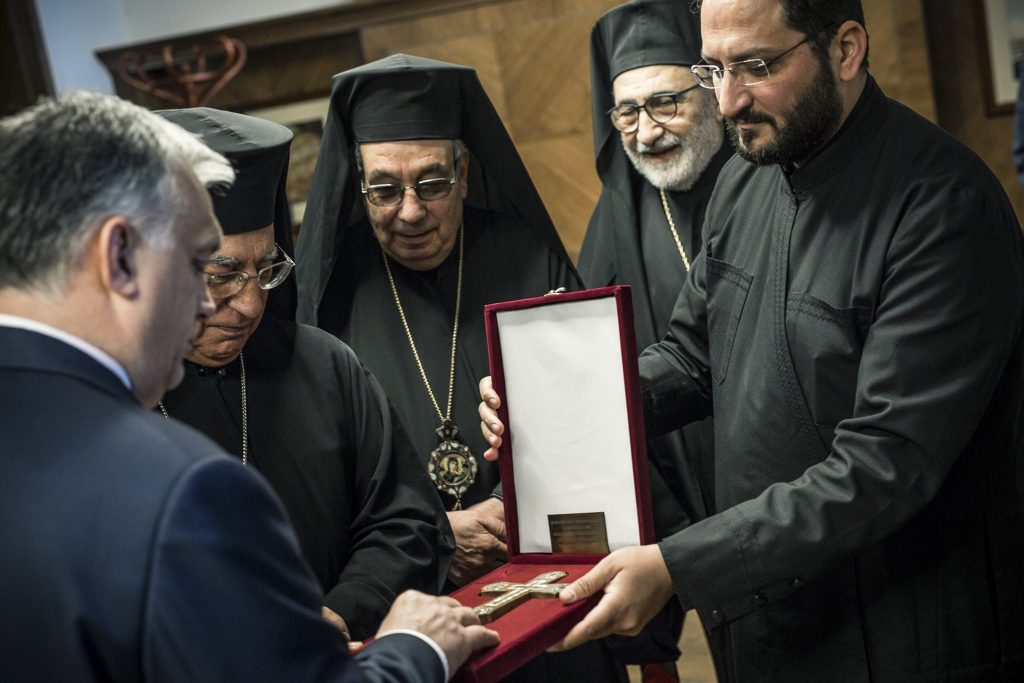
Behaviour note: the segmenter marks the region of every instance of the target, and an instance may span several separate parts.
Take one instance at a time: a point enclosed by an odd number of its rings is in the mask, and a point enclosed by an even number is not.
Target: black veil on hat
[[[290,207],[285,193],[290,145],[294,134],[285,126],[251,116],[209,108],[163,110],[156,113],[199,137],[210,148],[226,157],[235,169],[237,179],[230,189],[210,189],[215,213],[226,235],[238,234],[260,229],[273,223],[275,241],[289,256],[293,255]],[[294,275],[270,292],[266,315],[294,320],[295,316],[297,292]]]
[[[402,54],[398,54],[334,75],[329,110],[301,230],[298,266],[302,272],[299,295],[299,319],[310,324],[318,323],[318,311],[327,283],[340,258],[340,247],[347,231],[362,220],[365,214],[354,157],[354,143],[426,139],[462,139],[471,154],[466,204],[505,214],[528,228],[572,269],[570,260],[513,143],[473,69],[468,67]]]
[[[690,2],[683,0],[634,0],[610,10],[599,18],[592,31],[590,44],[592,117],[597,171],[603,183],[607,183],[609,173],[625,179],[631,166],[621,146],[618,133],[605,113],[615,105],[611,85],[617,76],[632,69],[656,65],[675,65],[688,67],[701,61],[701,44],[699,16],[690,9]]]

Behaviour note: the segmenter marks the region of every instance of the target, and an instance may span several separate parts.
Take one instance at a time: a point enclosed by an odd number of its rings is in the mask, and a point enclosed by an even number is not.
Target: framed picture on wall
[[[980,38],[982,79],[985,90],[986,106],[989,115],[1012,114],[1017,97],[1019,79],[1024,74],[1018,73],[1018,69],[1024,69],[1024,0],[976,0]]]

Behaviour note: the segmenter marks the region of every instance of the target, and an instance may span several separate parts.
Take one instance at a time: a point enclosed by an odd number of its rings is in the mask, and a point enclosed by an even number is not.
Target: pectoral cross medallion
[[[461,497],[475,481],[478,469],[477,462],[467,446],[457,440],[458,428],[449,420],[445,420],[435,431],[442,442],[431,453],[428,463],[428,474],[436,488],[455,497],[456,501],[454,510],[461,510]]]
[[[504,581],[485,585],[481,590],[480,595],[499,595],[494,599],[473,609],[483,624],[487,624],[492,622],[509,611],[532,598],[557,598],[562,589],[570,584],[553,582],[566,576],[567,572],[559,571],[553,571],[538,575],[527,583],[516,583]]]

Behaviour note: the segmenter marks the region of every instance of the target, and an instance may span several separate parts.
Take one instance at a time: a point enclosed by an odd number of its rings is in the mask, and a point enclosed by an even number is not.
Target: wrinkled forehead
[[[250,231],[224,235],[220,245],[216,252],[216,256],[233,259],[241,263],[251,260],[259,261],[273,254],[276,248],[275,243],[274,225],[270,224]]]
[[[364,143],[360,144],[360,153],[364,170],[368,173],[377,170],[386,170],[410,167],[417,168],[435,165],[450,166],[453,161],[454,140],[440,139],[427,139],[423,140],[408,140]]]

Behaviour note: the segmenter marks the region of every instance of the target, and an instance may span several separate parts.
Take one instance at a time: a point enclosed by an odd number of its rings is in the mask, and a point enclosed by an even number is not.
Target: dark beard
[[[824,62],[818,61],[819,67],[817,75],[791,110],[787,123],[780,129],[775,118],[768,113],[745,110],[736,117],[726,120],[726,128],[730,142],[739,156],[752,163],[759,165],[779,164],[789,166],[808,158],[835,133],[842,115],[842,105],[833,74]],[[736,130],[736,120],[747,122],[766,122],[776,130],[776,140],[756,152],[740,146],[740,142],[749,145],[753,140],[753,133]]]

